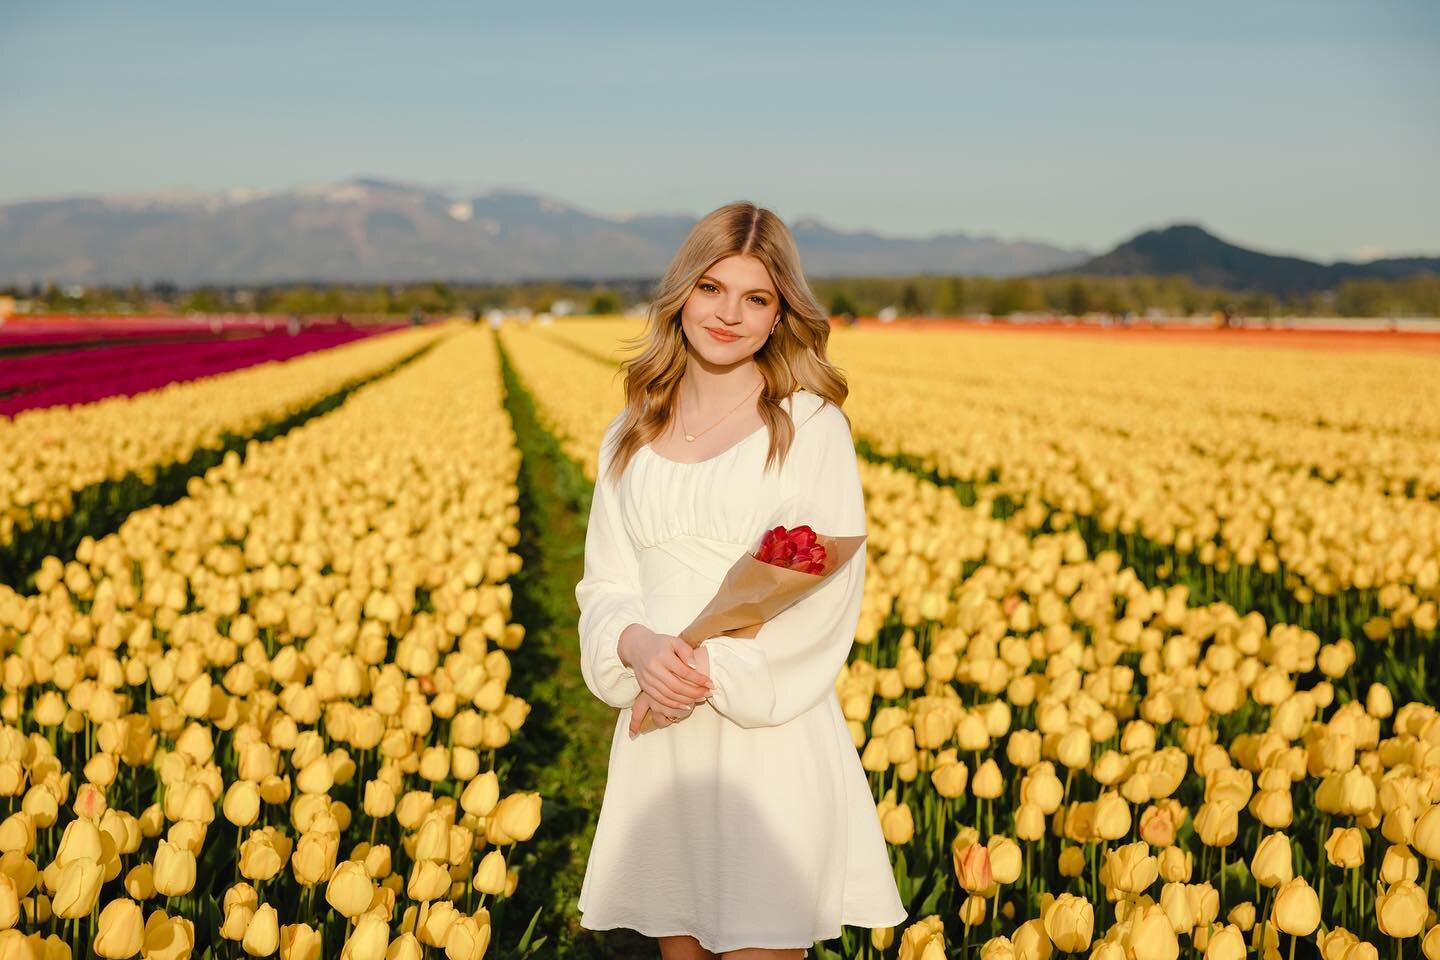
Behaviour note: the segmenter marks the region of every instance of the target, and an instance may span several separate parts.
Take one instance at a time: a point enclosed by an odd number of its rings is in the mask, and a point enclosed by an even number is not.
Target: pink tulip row
[[[129,396],[179,382],[219,374],[262,363],[283,360],[346,343],[388,329],[383,327],[360,328],[334,326],[288,335],[283,328],[269,334],[257,331],[238,339],[212,339],[206,341],[100,347],[9,358],[0,369],[0,415],[14,415],[24,410],[88,403],[111,396]]]
[[[208,339],[222,333],[239,331],[268,332],[285,329],[290,320],[288,315],[260,314],[221,314],[217,315],[189,316],[28,315],[4,318],[0,325],[0,355],[13,348],[61,347],[107,341],[168,340],[178,338]],[[319,326],[333,329],[351,327],[353,321],[364,327],[392,328],[401,324],[381,317],[348,316],[338,324],[332,317],[306,318],[306,326]]]

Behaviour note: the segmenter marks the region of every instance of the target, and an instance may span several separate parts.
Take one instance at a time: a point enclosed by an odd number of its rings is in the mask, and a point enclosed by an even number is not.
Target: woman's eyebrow
[[[708,275],[702,275],[701,280],[708,280],[714,283],[719,287],[724,288],[725,284],[712,276]],[[745,292],[750,293],[764,293],[774,296],[774,291],[768,288],[756,288]]]

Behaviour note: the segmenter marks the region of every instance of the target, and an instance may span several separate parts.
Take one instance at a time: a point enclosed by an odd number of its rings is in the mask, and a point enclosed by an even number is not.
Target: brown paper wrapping
[[[749,551],[740,557],[727,572],[715,595],[692,621],[676,635],[697,649],[707,638],[723,635],[745,638],[754,638],[764,623],[807,595],[827,579],[841,570],[865,541],[867,535],[831,536],[816,534],[816,541],[825,548],[827,569],[823,573],[815,574],[782,567],[759,560]],[[640,722],[639,733],[645,733],[660,727],[651,708]]]

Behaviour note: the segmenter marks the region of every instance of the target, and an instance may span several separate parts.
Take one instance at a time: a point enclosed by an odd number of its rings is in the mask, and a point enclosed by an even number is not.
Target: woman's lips
[[[737,339],[739,339],[739,335],[726,333],[715,328],[706,328],[713,338],[721,342],[732,342]]]

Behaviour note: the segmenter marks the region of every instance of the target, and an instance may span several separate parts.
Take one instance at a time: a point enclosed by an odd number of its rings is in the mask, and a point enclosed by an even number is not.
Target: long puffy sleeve
[[[818,705],[833,689],[853,645],[863,599],[867,552],[863,544],[843,566],[813,591],[762,625],[754,638],[719,636],[706,639],[713,687],[709,700],[718,712],[744,728],[783,724]],[[840,537],[867,533],[865,509],[854,444],[847,422],[838,408],[827,403],[798,427],[785,468],[790,478],[788,485],[810,501],[807,520],[817,532]]]
[[[578,629],[583,677],[592,694],[614,708],[629,708],[642,690],[633,670],[622,662],[618,654],[618,637],[629,624],[640,623],[653,629],[644,610],[635,551],[621,520],[615,487],[607,476],[614,428],[619,421],[618,416],[606,430],[599,453],[597,476],[587,521],[582,578],[574,589],[579,610]]]

